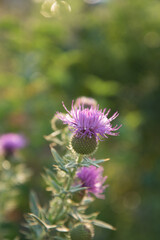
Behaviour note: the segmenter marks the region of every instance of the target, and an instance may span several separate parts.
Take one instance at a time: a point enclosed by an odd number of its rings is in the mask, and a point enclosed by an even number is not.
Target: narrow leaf
[[[66,172],[67,174],[68,172],[68,171],[64,166],[65,162],[64,161],[52,146],[51,148],[51,152],[54,158],[60,169]]]
[[[97,212],[87,215],[83,215],[85,214],[81,215],[83,218],[84,219],[91,220],[95,220],[95,219],[99,214],[99,212]]]
[[[59,232],[69,232],[69,229],[63,226],[59,226],[61,227],[56,227],[56,230]]]
[[[47,230],[48,228],[47,229],[47,224],[38,217],[35,215],[31,213],[29,213],[29,216],[33,218],[43,227]]]
[[[40,207],[38,199],[34,191],[31,191],[30,196],[30,208],[32,212],[36,215],[39,215],[39,209]]]
[[[88,158],[84,158],[85,161],[91,165],[96,166],[98,169],[99,167],[100,166],[96,164],[95,161],[91,160]]]
[[[98,164],[101,163],[111,160],[108,158],[107,159],[103,159],[95,160],[94,162]]]
[[[48,169],[45,169],[47,174],[48,175],[53,179],[51,180],[55,180],[54,181],[57,185],[61,187],[61,184],[56,177],[56,176],[55,172],[52,171]]]
[[[69,192],[73,193],[79,191],[88,189],[88,187],[81,187],[77,186],[75,187],[71,187],[69,191]]]
[[[52,180],[50,176],[48,176],[42,175],[47,185],[52,189],[55,189],[58,193],[60,191],[60,187],[53,179]]]
[[[99,220],[92,220],[92,224],[94,224],[96,226],[108,229],[112,230],[116,230],[116,228],[109,224]]]

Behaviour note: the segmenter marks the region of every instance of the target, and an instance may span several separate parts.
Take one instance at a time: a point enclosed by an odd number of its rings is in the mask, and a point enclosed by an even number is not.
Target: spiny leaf
[[[92,224],[94,224],[96,226],[108,229],[112,230],[116,230],[116,228],[109,224],[99,220],[92,220]]]
[[[89,166],[93,165],[94,166],[98,168],[99,168],[99,165],[96,164],[95,161],[91,160],[88,158],[84,158],[84,161],[82,163],[84,162],[84,164],[89,164]]]
[[[48,230],[48,225],[38,217],[35,215],[31,213],[29,213],[29,216],[35,219],[41,226],[45,228],[45,230]],[[57,225],[53,225],[54,229],[56,226]]]
[[[47,185],[48,185],[52,188],[56,188],[54,189],[59,192],[61,189],[61,185],[59,181],[57,179],[54,173],[51,171],[47,169],[46,170],[47,175],[42,175]]]
[[[57,178],[55,172],[52,171],[48,169],[45,169],[47,174],[48,175],[55,181],[57,185],[61,186],[61,184],[59,180]]]
[[[69,229],[63,226],[59,226],[61,227],[56,227],[56,230],[59,232],[69,232]]]
[[[51,152],[54,158],[60,169],[67,173],[68,173],[68,171],[65,167],[64,164],[65,166],[65,162],[64,161],[52,146],[51,148]]]
[[[82,185],[78,185],[74,187],[71,187],[69,190],[69,192],[73,193],[79,191],[85,190],[89,188],[87,187],[79,187]]]
[[[92,166],[91,165],[98,167],[97,168],[101,167],[97,164],[105,162],[111,159],[108,159],[110,158],[97,160],[92,160],[86,157],[85,157],[82,162],[83,166],[84,165]]]
[[[85,219],[90,220],[94,220],[99,214],[99,212],[97,212],[87,215],[82,214],[81,216]]]
[[[31,191],[30,196],[30,208],[31,210],[35,215],[39,215],[39,211],[40,207],[38,199],[34,191]]]
[[[55,225],[51,225],[47,224],[35,215],[31,213],[29,213],[29,216],[35,219],[40,225],[44,227],[46,231],[53,229],[54,229],[60,232],[69,232],[69,229],[64,226]]]
[[[74,168],[78,165],[77,164],[74,160],[74,162],[70,162],[65,165],[65,168]]]
[[[105,162],[110,160],[110,158],[108,158],[104,159],[94,160],[94,162],[98,164],[101,163]]]

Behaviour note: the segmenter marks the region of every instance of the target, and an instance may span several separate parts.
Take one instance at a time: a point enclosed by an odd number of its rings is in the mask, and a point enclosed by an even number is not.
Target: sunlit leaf
[[[69,232],[69,229],[63,226],[59,226],[61,227],[56,227],[56,230],[59,232]]]
[[[99,227],[108,229],[112,230],[116,230],[116,228],[109,224],[99,220],[92,220],[92,224],[94,224],[94,225]]]
[[[82,214],[81,216],[85,219],[90,220],[96,219],[95,218],[99,215],[99,212],[97,212],[87,215]]]
[[[45,223],[45,222],[35,215],[31,213],[29,213],[29,216],[33,218],[43,227],[47,230],[52,229],[54,229],[58,226],[56,225],[49,225]]]

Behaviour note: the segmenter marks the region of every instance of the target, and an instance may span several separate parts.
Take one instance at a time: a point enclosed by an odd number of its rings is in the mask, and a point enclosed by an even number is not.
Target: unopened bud
[[[94,229],[92,225],[88,223],[82,223],[80,224],[76,224],[73,228],[70,233],[71,239],[72,240],[92,240],[94,236]]]
[[[82,191],[76,192],[74,193],[72,199],[75,203],[80,203],[84,197],[85,196],[85,192],[87,191],[83,190],[80,190]]]
[[[84,108],[91,108],[91,107],[95,108],[97,105],[97,101],[95,99],[86,97],[84,96],[77,98],[75,103],[74,106],[78,108],[81,104]]]
[[[51,125],[53,130],[60,130],[66,127],[66,125],[61,121],[63,120],[60,120],[56,115],[52,118],[51,123]]]

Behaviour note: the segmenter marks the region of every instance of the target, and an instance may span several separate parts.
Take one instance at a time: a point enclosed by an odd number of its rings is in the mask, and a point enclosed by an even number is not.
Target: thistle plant
[[[24,186],[28,180],[31,174],[31,170],[27,169],[23,161],[23,159],[19,153],[20,149],[25,147],[27,143],[26,139],[23,135],[14,133],[7,133],[0,136],[0,239],[9,239],[10,233],[12,236],[12,228],[15,222],[19,222],[22,217],[22,214],[19,208],[20,208],[19,203],[20,205],[19,197],[24,194],[22,186]]]
[[[96,213],[86,214],[86,210],[93,201],[97,198],[104,199],[104,191],[107,186],[106,182],[107,176],[103,176],[103,167],[99,165],[109,159],[98,159],[93,158],[93,154],[97,150],[98,146],[103,138],[108,138],[109,135],[116,136],[120,133],[116,132],[121,126],[112,126],[111,122],[119,116],[118,111],[108,118],[110,111],[109,109],[106,113],[106,109],[102,110],[94,99],[84,97],[76,99],[75,105],[73,100],[70,112],[63,103],[63,106],[66,111],[66,113],[57,112],[51,122],[54,132],[45,138],[50,141],[51,152],[54,159],[53,165],[50,169],[46,169],[46,173],[44,177],[47,185],[47,191],[50,191],[52,195],[51,199],[47,207],[41,207],[35,193],[31,193],[30,205],[32,213],[29,213],[26,217],[28,232],[26,230],[26,235],[28,239],[35,239],[39,240],[43,239],[72,240],[89,240],[94,238],[94,226],[115,230],[114,227],[107,223],[97,220],[98,214]],[[58,145],[66,149],[63,157],[58,153],[56,149]]]

